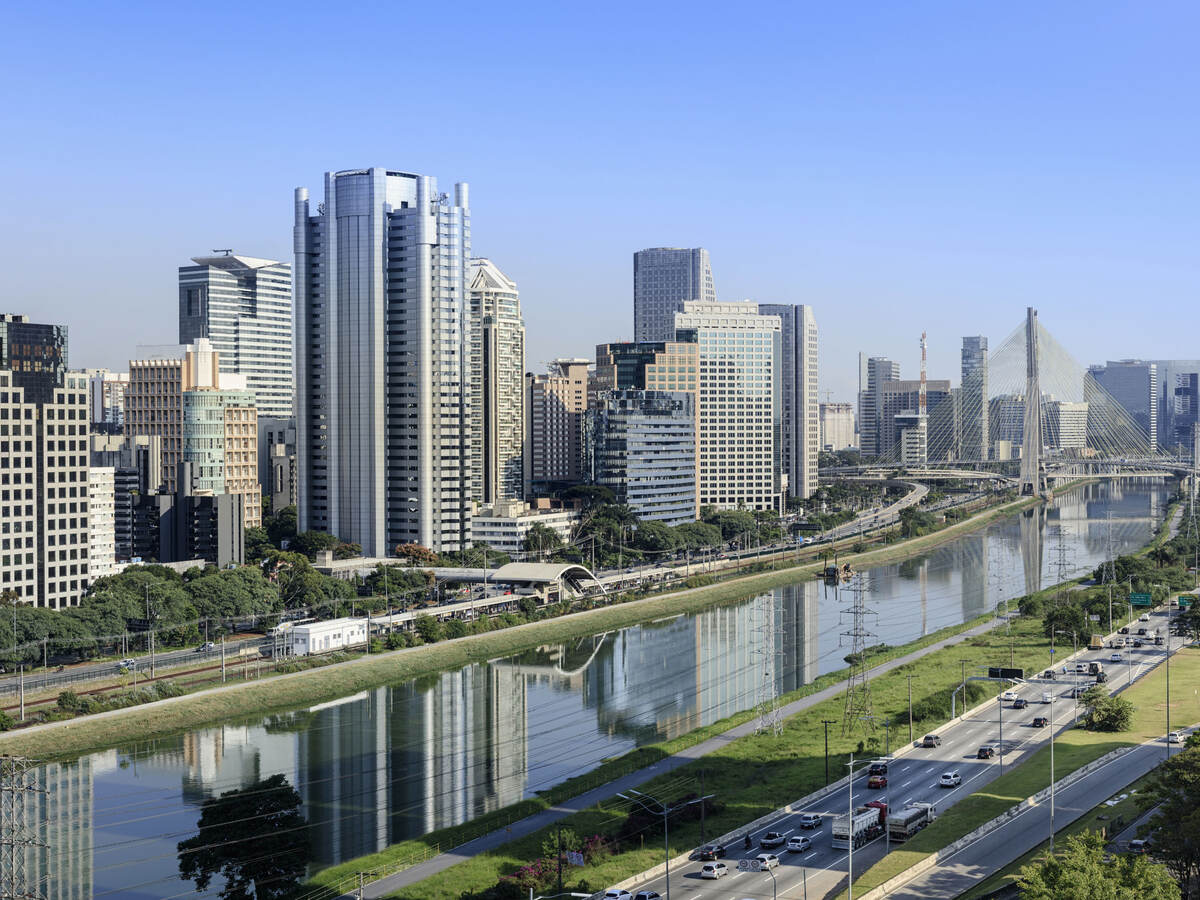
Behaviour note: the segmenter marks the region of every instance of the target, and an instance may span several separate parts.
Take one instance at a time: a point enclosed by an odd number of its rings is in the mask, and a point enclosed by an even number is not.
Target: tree
[[[522,543],[522,548],[525,552],[539,557],[544,554],[548,554],[558,550],[563,546],[563,541],[557,532],[542,523],[534,523],[527,532]]]
[[[584,510],[598,506],[607,505],[615,503],[615,496],[612,490],[602,485],[575,485],[562,492],[561,499],[568,501],[575,500],[582,500]]]
[[[688,522],[674,527],[674,531],[681,545],[691,550],[697,550],[716,546],[722,542],[722,533],[716,526],[703,522]]]
[[[219,895],[226,900],[267,900],[292,896],[305,874],[311,855],[307,821],[300,811],[301,797],[281,773],[204,802],[199,820],[197,835],[177,845],[181,878],[194,881],[199,892],[205,892],[213,876],[219,874],[225,882]]]
[[[414,622],[415,629],[425,643],[434,643],[441,640],[444,635],[442,624],[430,616],[426,615],[422,615],[417,617]]]
[[[719,528],[723,539],[727,541],[738,538],[747,533],[754,534],[756,527],[756,520],[751,512],[743,510],[721,510],[713,512],[705,518],[706,522]]]
[[[310,605],[326,598],[322,576],[312,566],[307,557],[299,553],[284,551],[271,551],[263,561],[261,567],[264,577],[277,586],[278,595],[283,608],[288,609]]]
[[[641,522],[634,535],[633,544],[637,549],[655,553],[664,553],[674,551],[679,545],[679,539],[671,527],[657,521]]]
[[[325,551],[333,551],[342,543],[340,539],[334,535],[323,532],[310,530],[296,535],[289,544],[289,552],[304,554],[310,561],[315,560],[318,552]]]
[[[395,549],[397,556],[415,565],[438,566],[440,561],[436,553],[428,548],[414,543],[398,545]]]
[[[1106,859],[1105,840],[1100,834],[1088,831],[1067,838],[1060,851],[1044,862],[1022,867],[1017,882],[1022,900],[1114,900],[1135,896],[1141,900],[1175,900],[1180,897],[1180,891],[1167,869],[1142,856],[1117,856]]]
[[[1085,726],[1088,730],[1110,732],[1128,731],[1131,726],[1134,708],[1131,702],[1120,697],[1110,695],[1101,687],[1097,685],[1087,690],[1079,699],[1087,709],[1084,719]]]
[[[1091,632],[1090,623],[1085,612],[1082,607],[1069,598],[1056,598],[1056,605],[1046,610],[1043,617],[1043,627],[1046,637],[1054,637],[1056,631],[1062,631],[1068,633],[1059,637],[1069,638],[1072,631],[1080,641]]]
[[[252,527],[245,530],[244,552],[246,563],[252,563],[260,561],[273,546],[266,529],[262,527]]]
[[[1183,898],[1189,898],[1198,895],[1193,887],[1200,878],[1200,749],[1186,748],[1155,769],[1138,799],[1139,806],[1156,811],[1140,834],[1148,839],[1153,857],[1162,862],[1183,888]]]
[[[296,506],[290,505],[282,509],[274,515],[267,518],[264,524],[269,539],[274,546],[279,549],[284,549],[284,543],[288,542],[296,536],[298,519]]]

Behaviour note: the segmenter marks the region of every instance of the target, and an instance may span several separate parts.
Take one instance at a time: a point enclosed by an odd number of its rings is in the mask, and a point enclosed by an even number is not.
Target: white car
[[[758,861],[760,865],[760,871],[764,871],[772,869],[779,866],[779,860],[774,854],[764,853],[760,853],[755,857]]]
[[[958,787],[961,783],[961,775],[957,772],[946,772],[941,775],[939,779],[939,787]]]
[[[1001,698],[1002,701],[1010,702],[1017,699],[1018,695],[1016,691],[1012,690],[1007,690],[1002,693]]]
[[[1179,731],[1173,731],[1168,733],[1167,738],[1167,743],[1179,744],[1184,743],[1185,737],[1183,733]]]
[[[703,879],[718,879],[727,874],[727,868],[725,864],[721,862],[710,862],[704,864],[701,870],[700,877]]]
[[[633,896],[628,890],[612,888],[606,891],[603,896],[605,900],[633,900]]]
[[[806,836],[794,836],[788,839],[786,847],[787,851],[792,852],[805,852],[812,848],[812,840]]]
[[[1144,613],[1139,616],[1139,622],[1147,622],[1151,621],[1151,617],[1148,613]]]
[[[131,670],[135,668],[137,663],[136,659],[131,658],[127,658],[121,660],[118,664],[120,668]]]
[[[1121,652],[1115,652],[1110,655],[1109,660],[1111,662],[1121,662],[1123,658]]]

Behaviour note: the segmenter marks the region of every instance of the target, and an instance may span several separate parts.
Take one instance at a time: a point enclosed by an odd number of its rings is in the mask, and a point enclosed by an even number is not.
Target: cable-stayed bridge
[[[926,384],[923,372],[919,399],[894,391],[882,402],[875,400],[878,455],[854,470],[863,473],[901,469],[933,479],[950,477],[1002,480],[1015,484],[1023,495],[1044,494],[1053,482],[1086,475],[1126,477],[1193,473],[1200,431],[1185,455],[1171,455],[1160,450],[1146,421],[1139,421],[1101,382],[1096,373],[1081,365],[1040,322],[1036,310],[1029,307],[1024,320],[987,356],[987,366],[965,375],[960,386],[950,389],[946,382]],[[848,470],[822,470],[830,474]]]

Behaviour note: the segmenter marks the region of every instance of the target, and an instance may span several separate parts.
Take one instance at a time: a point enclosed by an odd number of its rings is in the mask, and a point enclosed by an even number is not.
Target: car
[[[1150,622],[1151,618],[1148,613],[1144,613],[1139,616],[1139,622]]]
[[[643,890],[634,895],[633,900],[661,900],[661,896],[658,892],[650,890]]]
[[[935,748],[941,746],[941,738],[935,734],[928,734],[923,737],[922,744],[922,748]]]
[[[961,783],[961,775],[957,772],[946,772],[941,775],[939,779],[939,787],[958,787]]]
[[[1032,721],[1032,727],[1039,728],[1047,727],[1049,723],[1047,717],[1043,716],[1037,716]]]
[[[606,891],[603,895],[604,900],[633,900],[633,895],[628,891],[623,889],[611,888]]]
[[[1000,699],[1007,702],[1014,701],[1019,698],[1017,692],[1013,690],[1006,690],[1001,695]]]
[[[1167,738],[1168,743],[1180,744],[1184,742],[1185,738],[1182,732],[1178,731],[1173,731],[1168,733]]]
[[[773,848],[783,845],[786,839],[785,835],[776,831],[767,831],[760,840],[760,846],[767,848]]]
[[[130,658],[121,659],[118,665],[121,668],[131,670],[135,668],[137,663],[136,659]]]
[[[779,860],[776,855],[767,853],[760,853],[755,857],[759,862],[760,866],[760,870],[769,870],[779,866]]]
[[[1108,678],[1108,674],[1102,671],[1097,673],[1094,677],[1097,684],[1102,684],[1107,682]]]
[[[813,829],[820,828],[822,824],[822,818],[820,815],[811,813],[804,813],[799,816],[798,823],[800,828],[805,829]]]
[[[1053,680],[1055,677],[1055,673],[1053,669],[1047,669],[1042,674],[1042,678],[1046,680]]]
[[[725,864],[721,862],[711,862],[703,864],[700,874],[701,879],[718,879],[727,874],[728,870]]]
[[[1046,691],[1042,693],[1041,700],[1042,704],[1048,704],[1052,703],[1053,697],[1052,692]]]
[[[1147,628],[1142,627],[1138,628],[1136,634],[1139,636],[1144,636],[1149,633]]]
[[[868,775],[886,775],[888,770],[887,764],[883,762],[873,762],[868,771]]]
[[[870,789],[879,789],[886,788],[888,783],[886,776],[880,775],[872,775],[868,780],[867,787]]]
[[[1110,654],[1109,661],[1112,662],[1121,662],[1123,658],[1121,652],[1115,652]]]
[[[1130,632],[1130,628],[1126,626],[1120,628],[1118,633],[1122,635],[1128,635]]]
[[[1084,674],[1088,673],[1089,669],[1089,663],[1085,662],[1077,662],[1075,668],[1075,672]]]
[[[804,852],[812,849],[812,840],[806,836],[794,836],[788,839],[786,846],[787,851],[792,852]]]
[[[727,854],[726,848],[722,845],[716,844],[706,844],[697,849],[696,855],[699,860],[704,861],[709,861],[724,858]]]
[[[995,755],[995,748],[989,745],[984,745],[979,748],[977,752],[977,759],[992,759]]]
[[[198,646],[197,645],[195,652],[200,653],[213,651],[216,647],[215,642],[206,642]]]
[[[1137,854],[1144,854],[1148,852],[1148,842],[1143,839],[1134,839],[1129,842],[1129,852]]]
[[[1140,639],[1135,639],[1132,644],[1133,648],[1137,649],[1143,647],[1143,641],[1139,640]]]
[[[1021,710],[1027,708],[1028,704],[1027,700],[1023,698],[1018,698],[1013,702],[1012,707],[1015,710]]]

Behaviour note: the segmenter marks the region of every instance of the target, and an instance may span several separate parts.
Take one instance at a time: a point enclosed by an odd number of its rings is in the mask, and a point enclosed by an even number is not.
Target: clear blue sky
[[[1197,357],[1199,84],[1200,7],[1189,3],[633,4],[66,4],[10,7],[1,37],[4,193],[0,210],[5,309],[70,326],[72,365],[122,367],[137,344],[176,340],[176,267],[215,247],[291,260],[292,188],[303,184],[319,195],[324,171],[379,164],[471,183],[474,252],[492,257],[521,287],[532,369],[556,355],[591,355],[595,342],[631,336],[631,252],[646,245],[709,247],[720,298],[812,303],[822,330],[822,388],[851,399],[859,350],[893,356],[915,377],[920,331],[930,331],[931,377],[958,377],[959,337],[982,332],[998,344],[1030,306],[1082,363],[1116,356]]]

